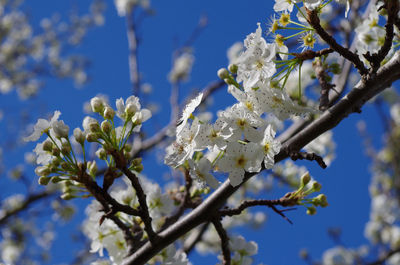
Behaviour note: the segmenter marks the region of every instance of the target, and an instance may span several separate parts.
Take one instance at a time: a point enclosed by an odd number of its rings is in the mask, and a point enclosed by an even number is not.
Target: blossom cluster
[[[202,101],[202,94],[200,94],[189,103],[184,110],[176,131],[176,140],[167,149],[165,163],[173,167],[185,165],[190,168],[190,174],[202,187],[206,183],[213,188],[218,187],[218,181],[209,171],[216,170],[229,173],[229,179],[232,186],[237,186],[242,182],[246,172],[256,173],[260,172],[262,168],[269,169],[274,165],[274,157],[280,150],[281,145],[275,138],[275,129],[273,124],[266,122],[267,115],[272,116],[282,121],[295,116],[303,116],[316,112],[308,107],[298,105],[285,91],[282,87],[273,86],[272,78],[276,71],[274,59],[277,53],[276,44],[266,42],[262,35],[262,30],[259,23],[257,30],[246,37],[244,44],[245,50],[237,59],[235,64],[229,66],[229,70],[221,69],[217,74],[229,84],[228,92],[234,96],[238,102],[225,110],[219,112],[217,120],[212,124],[202,121],[193,114],[196,108]],[[201,153],[205,150],[209,151],[205,154]]]
[[[50,120],[43,119],[39,119],[34,126],[32,134],[24,138],[25,141],[37,141],[43,134],[47,134],[47,139],[43,142],[37,144],[34,150],[36,154],[36,161],[39,166],[35,169],[36,174],[40,176],[39,183],[44,185],[48,184],[50,180],[54,183],[63,182],[63,199],[69,199],[78,196],[80,189],[72,188],[75,186],[82,188],[80,184],[82,181],[82,174],[87,174],[95,179],[97,172],[97,160],[87,161],[85,150],[85,143],[98,143],[101,147],[95,152],[98,158],[105,161],[110,168],[116,168],[116,162],[112,155],[113,152],[123,152],[126,159],[130,159],[131,146],[126,142],[132,133],[139,132],[143,122],[147,120],[151,117],[151,113],[148,109],[142,108],[138,98],[134,96],[130,96],[125,102],[122,98],[116,100],[116,111],[105,101],[101,98],[95,97],[91,99],[91,107],[93,112],[98,114],[104,119],[100,124],[98,120],[89,116],[85,117],[82,124],[84,131],[79,128],[75,128],[73,132],[73,136],[69,136],[69,126],[59,119],[61,112],[56,110]],[[140,172],[142,168],[140,160],[136,159],[130,164],[130,169]],[[117,115],[124,125],[116,127],[114,119]],[[78,153],[83,154],[82,158],[78,157]]]

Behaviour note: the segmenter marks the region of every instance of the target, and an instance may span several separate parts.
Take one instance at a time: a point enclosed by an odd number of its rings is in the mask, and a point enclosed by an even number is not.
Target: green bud
[[[44,145],[42,147],[44,151],[52,152],[53,146],[53,142],[49,140],[47,140],[42,144]]]
[[[130,144],[125,144],[123,149],[124,149],[125,152],[131,152],[132,148],[132,145]]]
[[[60,199],[66,200],[70,200],[76,197],[70,193],[65,193],[60,196],[62,198]]]
[[[228,67],[229,71],[234,74],[237,74],[238,68],[239,67],[235,64],[230,64]]]
[[[132,166],[136,166],[141,164],[142,163],[142,159],[143,158],[139,157],[137,158],[136,158],[132,160]]]
[[[316,182],[313,182],[312,188],[314,192],[317,192],[321,190],[322,186],[321,184],[315,181]]]
[[[301,185],[302,187],[306,186],[311,180],[311,176],[310,178],[309,172],[304,173],[301,177]]]
[[[39,184],[42,185],[46,186],[49,182],[51,179],[51,177],[49,177],[41,176],[38,181]]]
[[[95,122],[93,122],[89,124],[89,128],[90,132],[95,133],[100,131],[100,126],[97,121]]]
[[[71,148],[68,142],[64,142],[62,145],[61,149],[61,153],[64,155],[68,155],[71,151]]]
[[[46,177],[51,174],[51,170],[47,167],[43,166],[38,166],[40,167],[36,167],[35,170],[36,175],[43,177]]]
[[[327,207],[329,205],[327,199],[326,195],[322,194],[320,194],[315,198],[319,201],[319,205],[322,207]]]
[[[69,170],[69,166],[68,163],[64,162],[61,162],[60,166],[64,171],[68,171]]]
[[[226,84],[231,85],[235,85],[235,81],[231,78],[225,78],[224,81]]]
[[[107,119],[111,120],[113,119],[115,115],[115,111],[110,107],[107,106],[104,110],[103,117]]]
[[[229,73],[227,69],[223,68],[222,68],[218,70],[217,74],[220,79],[223,80],[226,78],[229,78]]]
[[[79,128],[75,128],[73,132],[74,137],[76,141],[82,145],[83,145],[85,140],[85,136],[81,129]]]
[[[107,155],[106,151],[102,148],[101,148],[97,150],[95,154],[96,154],[98,158],[102,160],[106,160],[107,159]]]
[[[133,166],[133,170],[139,173],[144,169],[142,168],[144,168],[142,164],[138,165],[134,167]]]
[[[309,215],[314,215],[316,212],[316,208],[313,206],[309,206],[311,207],[307,207],[307,212],[305,212]]]
[[[58,183],[64,180],[63,178],[62,180],[62,178],[58,176],[54,176],[54,178],[53,176],[51,180],[53,184],[54,183]]]
[[[52,151],[52,155],[58,157],[60,155],[60,151],[58,147],[57,146],[53,146]]]
[[[86,135],[86,140],[89,142],[96,142],[98,138],[98,137],[96,133],[91,133],[93,132],[89,133]]]
[[[101,125],[101,129],[104,133],[109,134],[111,132],[112,128],[112,126],[110,122],[106,120],[102,122]]]

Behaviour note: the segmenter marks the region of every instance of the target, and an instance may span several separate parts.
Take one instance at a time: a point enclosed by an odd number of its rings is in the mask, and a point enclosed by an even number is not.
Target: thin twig
[[[288,151],[290,152],[288,154],[290,158],[295,161],[299,159],[302,160],[316,161],[321,168],[325,169],[327,166],[322,157],[314,153],[310,153],[298,151]]]
[[[342,56],[353,63],[358,70],[362,76],[368,73],[368,72],[358,55],[354,53],[347,48],[344,47],[337,43],[335,39],[322,28],[318,14],[315,10],[311,11],[311,10],[306,9],[307,13],[307,20],[310,25],[314,28],[317,33],[331,48],[337,52]]]
[[[286,210],[278,210],[275,206],[279,205],[284,206],[284,207],[297,205],[298,200],[297,198],[293,198],[287,197],[286,196],[276,200],[249,200],[242,202],[242,203],[239,207],[235,208],[225,209],[220,210],[219,213],[223,216],[232,216],[241,214],[243,210],[250,207],[259,206],[266,206],[271,208],[272,209],[286,220],[291,224],[292,224],[291,220],[286,217],[283,213]],[[290,208],[290,210],[292,209],[294,208]]]

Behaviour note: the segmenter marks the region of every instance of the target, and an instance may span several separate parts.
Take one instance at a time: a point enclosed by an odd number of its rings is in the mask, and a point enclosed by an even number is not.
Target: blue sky
[[[291,225],[268,209],[264,209],[268,216],[268,220],[265,226],[257,231],[241,229],[247,240],[258,241],[259,253],[255,258],[256,263],[273,264],[304,264],[298,257],[298,251],[304,247],[309,249],[313,257],[319,258],[324,250],[333,246],[326,232],[328,227],[341,227],[343,232],[343,240],[348,247],[356,247],[366,242],[363,235],[364,225],[369,215],[369,204],[368,187],[370,176],[368,165],[369,161],[363,152],[361,139],[355,125],[361,118],[366,120],[376,145],[380,143],[383,131],[376,112],[372,107],[366,106],[361,115],[353,114],[334,129],[334,138],[337,144],[337,156],[331,166],[323,171],[312,162],[300,163],[307,166],[313,176],[323,184],[323,191],[328,197],[330,207],[321,210],[314,216],[306,216],[304,207],[287,214],[295,224]],[[181,87],[183,97],[189,93],[191,88],[200,88],[217,79],[216,71],[227,64],[226,51],[234,42],[241,41],[251,32],[255,31],[257,22],[261,22],[264,29],[269,17],[273,15],[273,1],[258,0],[246,1],[208,0],[200,1],[169,0],[171,1],[154,1],[152,5],[157,14],[144,20],[143,25],[139,32],[142,39],[140,50],[139,62],[144,81],[151,83],[155,92],[151,99],[158,102],[162,111],[153,116],[156,126],[163,126],[169,121],[169,99],[170,86],[167,80],[167,74],[170,70],[172,51],[186,40],[197,24],[201,15],[208,16],[209,24],[195,42],[194,47],[195,63],[190,81]],[[48,79],[46,85],[37,98],[32,103],[22,102],[13,94],[0,97],[0,107],[7,108],[38,104],[48,111],[60,110],[62,114],[61,118],[72,128],[80,126],[83,117],[82,104],[98,93],[109,95],[111,102],[120,97],[127,98],[131,92],[128,64],[128,49],[125,22],[124,18],[118,17],[112,1],[107,1],[106,22],[104,26],[91,30],[77,51],[88,57],[91,62],[89,72],[91,80],[89,84],[80,89],[76,89],[71,81]],[[38,0],[25,2],[24,8],[30,12],[33,24],[37,26],[40,18],[49,16],[55,12],[65,15],[67,10],[77,6],[81,11],[85,11],[90,1]],[[66,252],[58,243],[54,249],[55,259],[50,263],[71,262],[71,252]],[[153,162],[149,160],[145,162],[145,174],[158,181],[165,166],[149,167]],[[217,108],[222,109],[232,102],[232,97],[222,90],[216,96]],[[193,264],[207,264],[216,260],[215,257],[203,257],[196,254],[190,257]],[[23,153],[12,153],[6,162],[10,164],[21,159]],[[69,227],[57,238],[61,240],[68,236]],[[78,218],[70,227],[78,226]],[[280,197],[284,193],[278,193],[272,199]],[[32,181],[37,181],[32,173]],[[76,248],[71,244],[71,251]]]

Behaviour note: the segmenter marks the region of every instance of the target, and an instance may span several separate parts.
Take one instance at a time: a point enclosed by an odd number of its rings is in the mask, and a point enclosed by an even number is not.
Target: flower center
[[[244,167],[246,163],[246,159],[242,154],[238,159],[237,157],[236,163],[236,167],[243,168],[244,168]]]

